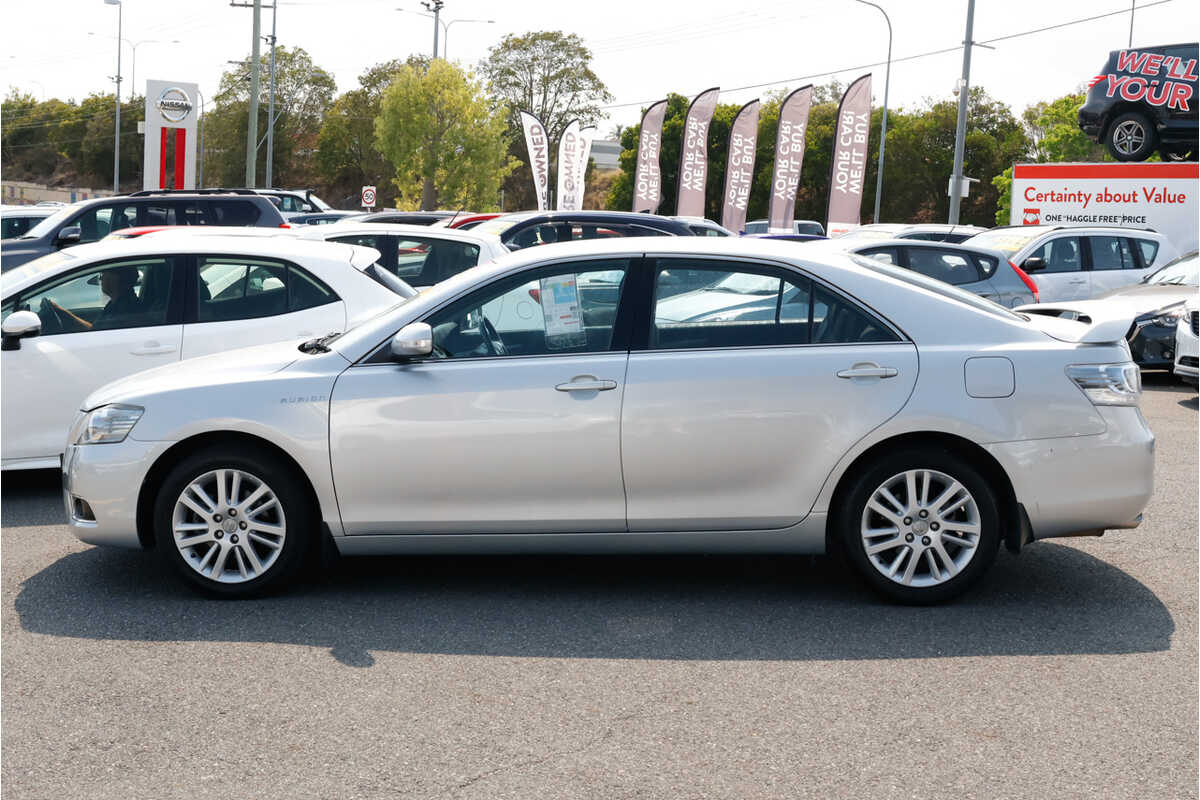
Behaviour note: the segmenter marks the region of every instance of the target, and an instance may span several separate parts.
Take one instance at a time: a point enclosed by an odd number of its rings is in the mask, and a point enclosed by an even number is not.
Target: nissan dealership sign
[[[170,123],[179,123],[186,119],[193,108],[193,104],[187,93],[181,88],[177,86],[172,86],[164,89],[160,94],[156,103],[156,107],[164,120]]]
[[[1165,235],[1182,254],[1197,249],[1197,218],[1200,213],[1200,166],[1196,163],[1072,163],[1016,164],[1013,171],[1010,225],[1112,225],[1136,228],[1150,228]]]
[[[174,81],[148,80],[146,84],[144,115],[143,172],[143,189],[196,189],[197,143],[197,116],[193,98],[198,98],[199,93],[197,84]]]

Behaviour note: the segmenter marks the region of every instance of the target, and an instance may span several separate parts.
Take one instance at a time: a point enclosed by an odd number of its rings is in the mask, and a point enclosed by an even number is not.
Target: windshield
[[[1009,228],[979,233],[966,239],[964,243],[985,247],[1002,252],[1009,260],[1020,250],[1040,235],[1042,231],[1038,230],[1023,232],[1018,229]]]
[[[65,251],[56,251],[32,260],[0,276],[0,295],[7,297],[13,287],[30,278],[57,270],[60,266],[76,260],[78,258]]]
[[[51,232],[58,226],[60,222],[64,221],[79,209],[73,205],[71,206],[66,206],[44,219],[19,238],[25,239],[32,238],[39,238]]]
[[[1197,253],[1192,253],[1170,263],[1150,276],[1146,280],[1146,284],[1183,285],[1200,286],[1200,263]]]
[[[516,224],[523,221],[529,217],[525,215],[503,215],[483,222],[473,228],[473,232],[488,235],[501,236]]]

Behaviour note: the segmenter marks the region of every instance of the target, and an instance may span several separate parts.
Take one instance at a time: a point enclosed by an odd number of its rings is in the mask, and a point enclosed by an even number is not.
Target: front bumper
[[[63,489],[69,529],[80,540],[90,544],[139,549],[143,547],[137,533],[137,508],[140,489],[150,467],[169,446],[171,442],[142,442],[128,438],[120,443],[67,446],[63,463]]]
[[[1200,355],[1200,339],[1191,327],[1191,316],[1197,312],[1193,311],[1179,321],[1176,331],[1174,371],[1176,375],[1187,378],[1195,379],[1200,376],[1200,369],[1198,359]]]
[[[1097,410],[1107,423],[1103,434],[991,444],[985,447],[1001,464],[1012,481],[1017,499],[1025,507],[1035,539],[1100,533],[1107,529],[1133,528],[1140,524],[1141,514],[1152,496],[1155,439],[1137,407],[1098,406]]]
[[[1090,109],[1086,103],[1085,105],[1081,106],[1077,113],[1077,119],[1080,129],[1091,139],[1098,142],[1103,132],[1104,124],[1104,115],[1101,111]]]
[[[1147,324],[1140,328],[1135,327],[1128,339],[1129,346],[1133,360],[1141,367],[1160,368],[1170,368],[1175,361],[1176,329],[1174,325],[1167,327],[1151,324]]]

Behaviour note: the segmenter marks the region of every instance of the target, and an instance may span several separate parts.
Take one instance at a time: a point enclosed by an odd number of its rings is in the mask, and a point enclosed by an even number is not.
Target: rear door
[[[345,303],[326,285],[298,266],[279,260],[233,255],[200,255],[190,258],[189,287],[183,339],[183,357],[190,358],[260,344],[319,336],[346,329]]]
[[[1085,267],[1081,237],[1072,235],[1055,236],[1038,246],[1026,256],[1022,263],[1028,263],[1030,258],[1040,258],[1044,268],[1034,271],[1027,270],[1038,287],[1041,302],[1088,299],[1091,295],[1090,277]]]
[[[917,376],[916,349],[887,323],[840,292],[793,269],[765,263],[691,258],[663,258],[651,261],[649,305],[633,335],[621,421],[621,448],[630,531],[772,529],[791,525],[806,517],[833,466],[858,439],[896,413],[905,404]],[[689,294],[666,296],[658,289],[664,272],[703,269],[714,274],[709,286]]]

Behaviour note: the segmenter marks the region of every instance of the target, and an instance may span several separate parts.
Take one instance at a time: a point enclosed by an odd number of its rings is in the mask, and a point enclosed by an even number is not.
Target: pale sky
[[[637,123],[641,104],[675,92],[689,96],[715,85],[726,89],[770,82],[770,86],[722,92],[721,102],[744,103],[771,90],[827,81],[831,69],[842,82],[872,70],[876,105],[883,103],[884,67],[853,68],[886,58],[887,28],[880,12],[852,0],[810,0],[803,2],[688,0],[607,0],[591,3],[478,0],[447,0],[441,18],[449,27],[448,57],[473,66],[504,34],[556,29],[581,35],[594,54],[593,68],[616,98],[600,131],[606,138],[614,124]],[[974,48],[970,81],[1020,112],[1028,104],[1071,92],[1099,71],[1109,50],[1127,46],[1130,29],[1129,0],[976,0],[974,40],[983,41],[1118,10],[1119,15],[994,43],[995,49]],[[90,92],[110,90],[116,57],[117,8],[100,0],[4,0],[0,85],[19,87],[39,96],[81,99]],[[279,0],[277,34],[280,45],[305,47],[317,64],[334,73],[340,91],[355,87],[359,73],[379,61],[431,51],[433,20],[411,12],[424,12],[417,0]],[[245,58],[251,46],[251,11],[222,0],[124,0],[122,37],[137,45],[136,80],[143,92],[146,79],[196,82],[210,99],[229,60]],[[892,18],[893,59],[959,45],[964,37],[967,0],[878,0]],[[912,106],[926,97],[949,98],[962,66],[960,50],[892,65],[889,107]],[[1198,40],[1200,4],[1193,0],[1138,0],[1133,32],[1134,46]],[[125,44],[121,63],[126,96],[131,86],[131,47]],[[270,33],[270,11],[263,11],[263,34]],[[494,19],[494,24],[471,23],[467,19]]]

